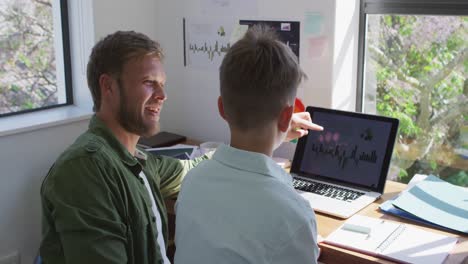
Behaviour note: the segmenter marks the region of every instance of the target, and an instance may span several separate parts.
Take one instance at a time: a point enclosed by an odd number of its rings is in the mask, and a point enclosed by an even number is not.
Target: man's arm
[[[155,159],[156,169],[159,174],[161,179],[160,184],[161,193],[165,199],[174,197],[178,194],[180,190],[180,186],[183,179],[187,173],[201,162],[212,157],[213,153],[208,153],[198,158],[191,160],[181,160],[169,157],[162,156],[150,157],[150,159]]]
[[[106,175],[113,168],[107,168],[88,158],[78,158],[62,164],[52,169],[44,183],[41,193],[44,211],[44,238],[41,248],[41,255],[45,263],[127,263],[126,240],[126,226],[119,212],[121,202],[117,194],[116,186],[112,182],[112,178]]]

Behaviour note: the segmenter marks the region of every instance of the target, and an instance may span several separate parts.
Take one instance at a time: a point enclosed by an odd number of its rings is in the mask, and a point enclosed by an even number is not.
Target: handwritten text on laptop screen
[[[313,115],[313,122],[319,124],[324,127],[324,131],[309,131],[302,163],[300,170],[306,173],[318,175],[338,180],[371,187],[375,187],[378,183],[386,150],[388,138],[391,130],[391,124],[375,120],[370,120],[347,116],[338,116],[333,114],[321,112],[315,112]]]

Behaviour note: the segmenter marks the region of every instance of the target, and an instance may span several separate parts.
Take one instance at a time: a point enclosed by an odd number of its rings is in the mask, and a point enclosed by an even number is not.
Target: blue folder
[[[405,191],[380,205],[380,210],[386,213],[413,221],[441,229],[459,233],[468,234],[468,191],[461,187],[453,185],[433,175],[429,175],[423,181],[419,182],[411,188]]]
[[[426,225],[447,231],[449,231],[454,232],[452,231],[459,232],[433,223],[425,220],[405,211],[393,206],[393,202],[398,196],[398,195],[381,204],[379,208],[382,212],[399,217],[416,222],[421,224]]]

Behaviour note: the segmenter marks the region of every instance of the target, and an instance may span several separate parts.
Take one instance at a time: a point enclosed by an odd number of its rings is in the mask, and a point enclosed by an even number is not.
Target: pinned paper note
[[[310,12],[306,12],[305,14],[304,25],[304,33],[309,36],[319,36],[323,34],[323,17],[321,13]]]
[[[248,29],[248,25],[243,25],[237,24],[235,25],[230,38],[230,42],[231,46],[240,39],[242,38],[247,31]]]
[[[319,58],[324,55],[327,49],[328,41],[327,37],[321,36],[319,37],[311,37],[307,39],[308,51],[308,57],[312,59],[315,58]]]

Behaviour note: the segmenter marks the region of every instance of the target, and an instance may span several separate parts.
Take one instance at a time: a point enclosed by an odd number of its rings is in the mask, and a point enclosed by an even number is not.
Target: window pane
[[[69,103],[65,91],[65,78],[60,9],[60,1],[42,0],[0,0],[0,116],[3,115]]]
[[[468,186],[468,23],[468,16],[393,15],[369,15],[366,18],[367,23],[366,27],[363,90],[363,111],[399,118],[400,122],[399,134],[388,179],[407,182],[417,173],[434,174],[448,181],[463,186]]]

